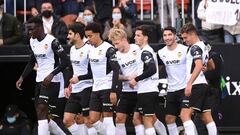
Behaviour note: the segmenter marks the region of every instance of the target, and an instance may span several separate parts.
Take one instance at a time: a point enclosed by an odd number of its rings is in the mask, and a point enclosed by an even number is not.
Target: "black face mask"
[[[42,12],[42,16],[46,18],[47,18],[51,17],[53,13],[52,12],[51,10],[46,10]]]

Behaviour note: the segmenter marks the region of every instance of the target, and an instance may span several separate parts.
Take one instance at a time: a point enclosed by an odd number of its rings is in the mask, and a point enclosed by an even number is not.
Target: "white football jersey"
[[[167,74],[167,81],[168,87],[167,91],[170,92],[172,92],[180,90],[185,88],[186,86],[186,58],[188,47],[185,46],[181,44],[178,44],[176,48],[173,50],[169,50],[166,46],[160,50],[158,51],[158,55],[161,61],[164,63]]]
[[[124,76],[137,76],[138,74],[138,69],[140,53],[140,47],[134,44],[130,44],[130,48],[128,52],[126,53],[122,53],[119,51],[116,52],[118,63],[120,67],[121,73]],[[122,91],[125,92],[137,92],[138,86],[134,86],[136,87],[133,89],[129,87],[129,85],[128,81],[123,81],[123,86]]]
[[[47,34],[43,40],[41,41],[39,41],[36,39],[31,38],[30,41],[30,45],[31,49],[33,52],[36,59],[38,65],[37,69],[36,82],[42,82],[46,76],[50,74],[54,69],[56,65],[55,65],[57,60],[55,59],[55,55],[52,49],[52,41],[56,38],[51,35]],[[53,77],[52,82],[60,82],[61,75],[59,74],[58,74]]]
[[[78,77],[76,76],[85,75],[90,71],[88,71],[89,65],[89,56],[90,48],[92,48],[92,46],[88,44],[86,44],[80,48],[76,48],[75,46],[72,46],[70,50],[70,58],[73,69],[73,76]],[[93,82],[92,83],[92,79],[83,80],[82,81],[80,77],[80,81],[77,83],[76,84],[72,84],[72,93],[76,93],[80,92],[86,88],[91,87]]]

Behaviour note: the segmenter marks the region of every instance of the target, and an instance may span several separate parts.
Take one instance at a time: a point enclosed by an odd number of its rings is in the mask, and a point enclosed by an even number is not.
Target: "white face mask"
[[[83,16],[84,21],[88,23],[93,21],[93,15],[85,15],[87,16]]]
[[[113,13],[112,16],[113,20],[120,20],[122,17],[121,13]]]

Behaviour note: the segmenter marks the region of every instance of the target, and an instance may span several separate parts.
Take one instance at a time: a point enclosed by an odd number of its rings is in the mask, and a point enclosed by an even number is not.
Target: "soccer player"
[[[181,110],[180,116],[183,123],[183,125],[185,129],[185,133],[191,135],[196,135],[197,133],[196,128],[192,120],[191,119],[192,114],[194,111],[202,113],[201,114],[202,120],[204,124],[206,124],[207,129],[209,135],[217,135],[217,129],[214,121],[213,120],[211,113],[211,104],[207,102],[208,85],[205,77],[202,71],[204,65],[206,65],[208,60],[208,49],[206,45],[201,41],[200,40],[197,34],[196,29],[194,25],[190,23],[186,23],[182,28],[180,32],[182,37],[184,41],[189,47],[186,57],[186,66],[187,84],[184,92],[185,96],[182,101],[183,105],[183,107]]]
[[[70,58],[72,66],[73,71],[73,75],[71,79],[70,80],[70,88],[65,89],[65,95],[69,98],[65,107],[64,116],[64,120],[63,120],[65,125],[73,135],[77,135],[81,132],[83,133],[81,134],[88,134],[88,133],[83,130],[82,130],[82,132],[77,124],[81,124],[75,120],[76,115],[78,115],[78,113],[82,113],[85,125],[84,124],[82,129],[86,126],[89,127],[89,135],[96,134],[97,134],[96,130],[92,127],[89,124],[89,105],[90,97],[92,89],[92,76],[91,69],[89,63],[89,52],[91,47],[88,43],[83,41],[84,35],[85,37],[84,30],[84,25],[80,23],[73,23],[73,24],[69,26],[68,38],[69,40],[73,45],[70,50]]]
[[[116,57],[116,49],[110,44],[102,40],[101,36],[102,32],[100,24],[94,22],[88,24],[85,28],[85,34],[88,39],[89,43],[93,46],[90,50],[89,55],[90,62],[93,78],[93,87],[90,100],[90,122],[96,130],[102,134],[111,135],[115,135],[115,127],[113,121],[113,105],[110,101],[110,98],[115,100],[116,96],[117,83],[119,74],[119,68]],[[100,120],[101,118],[101,113],[103,116],[103,124]]]
[[[182,100],[184,95],[184,90],[186,86],[186,59],[187,49],[188,49],[185,45],[179,44],[176,41],[176,29],[170,26],[163,29],[163,39],[166,45],[165,47],[158,51],[158,55],[160,59],[159,65],[164,66],[165,66],[166,71],[167,75],[167,80],[168,86],[166,100],[166,114],[165,119],[168,129],[170,135],[179,135],[179,134],[176,123],[176,119],[179,115],[180,113]]]
[[[140,48],[141,49],[140,54],[140,60],[138,67],[139,65],[138,74],[137,76],[132,78],[129,82],[129,84],[131,88],[138,87],[137,104],[137,111],[141,114],[143,118],[143,122],[145,130],[145,134],[148,135],[155,135],[156,133],[155,129],[154,128],[154,121],[155,109],[159,91],[157,85],[158,87],[158,81],[159,77],[158,76],[157,59],[156,55],[153,49],[149,46],[148,41],[150,34],[148,26],[144,25],[143,25],[136,27],[135,38],[135,44],[137,44]],[[138,126],[139,122],[136,124],[135,122],[135,127],[136,133],[142,132],[142,127]],[[134,115],[137,116],[136,112]]]
[[[59,73],[65,69],[70,63],[70,62],[64,50],[56,38],[51,35],[44,33],[43,24],[42,19],[38,17],[34,17],[29,20],[27,26],[29,33],[31,37],[30,42],[30,46],[31,52],[30,59],[24,70],[24,71],[16,83],[16,87],[21,91],[21,85],[24,79],[33,69],[36,62],[38,66],[37,69],[36,82],[35,93],[36,105],[36,109],[38,121],[38,135],[49,135],[48,114],[48,104],[57,99],[59,94],[61,77],[63,77]]]
[[[127,35],[125,31],[121,29],[114,28],[110,30],[109,34],[109,38],[112,42],[113,44],[118,50],[116,53],[117,58],[121,73],[118,79],[123,81],[122,86],[123,86],[121,95],[117,105],[116,112],[116,133],[120,135],[126,135],[126,129],[125,124],[128,115],[133,114],[135,107],[136,109],[137,97],[137,86],[133,89],[129,87],[128,81],[130,76],[137,76],[138,72],[138,65],[140,52],[140,48],[137,45],[133,44],[129,44],[128,40],[127,39]],[[116,98],[112,100],[113,105],[117,102],[117,98]]]

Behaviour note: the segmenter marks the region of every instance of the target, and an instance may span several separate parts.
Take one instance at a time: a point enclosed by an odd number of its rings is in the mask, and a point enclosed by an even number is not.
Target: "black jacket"
[[[53,16],[53,20],[54,20],[52,27],[52,33],[54,37],[58,39],[61,44],[66,44],[67,42],[66,43],[68,33],[68,29],[66,25],[63,20],[62,20],[58,17],[57,16]]]
[[[20,41],[21,39],[21,27],[20,23],[17,19],[17,18],[9,14],[5,13],[4,12],[2,19],[2,28],[3,40],[3,44],[6,45],[14,44]]]

